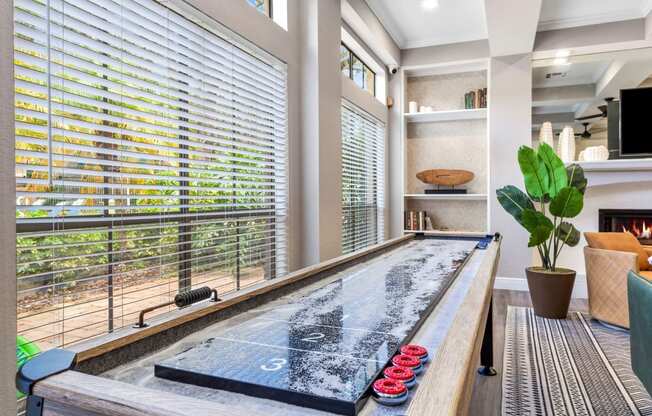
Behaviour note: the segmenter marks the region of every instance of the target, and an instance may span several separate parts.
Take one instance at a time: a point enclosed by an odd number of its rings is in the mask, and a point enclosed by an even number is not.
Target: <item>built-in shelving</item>
[[[487,196],[486,194],[404,194],[404,198],[414,199],[437,200],[486,200]]]
[[[401,227],[405,233],[452,237],[467,236],[477,237],[486,235],[489,224],[489,186],[488,175],[490,162],[486,155],[489,145],[488,131],[485,122],[489,119],[488,108],[464,109],[464,94],[487,87],[487,60],[477,60],[447,64],[439,64],[402,68],[400,73],[402,90],[403,115],[401,119],[402,175],[403,189]],[[429,186],[415,180],[416,173],[425,169],[463,169],[473,171],[477,178],[465,186],[469,194],[425,194],[423,189]],[[405,229],[405,214],[409,211],[425,211],[433,224],[434,230],[422,231]],[[407,108],[410,100],[422,105],[432,106],[442,111],[409,113]],[[415,82],[417,86],[410,87],[411,82]],[[456,123],[439,124],[452,121]]]
[[[405,113],[404,115],[407,122],[415,123],[436,122],[452,121],[463,120],[484,119],[487,117],[487,108],[480,108],[478,109],[472,109],[450,110],[429,112],[409,113]]]

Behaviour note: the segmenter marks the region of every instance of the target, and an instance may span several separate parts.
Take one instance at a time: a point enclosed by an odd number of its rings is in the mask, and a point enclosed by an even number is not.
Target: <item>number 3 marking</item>
[[[307,334],[309,335],[301,340],[303,341],[310,342],[316,342],[321,339],[325,337],[325,334],[316,332],[314,333]]]
[[[269,360],[270,365],[264,364],[260,366],[261,369],[265,371],[277,371],[281,369],[287,362],[287,360],[280,358],[274,358]]]

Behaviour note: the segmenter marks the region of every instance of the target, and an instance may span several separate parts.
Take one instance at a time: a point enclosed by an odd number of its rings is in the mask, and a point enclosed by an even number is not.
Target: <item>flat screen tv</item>
[[[650,121],[652,114],[652,88],[637,88],[635,89],[624,89],[620,91],[620,153],[622,157],[652,157],[652,132],[650,129]]]

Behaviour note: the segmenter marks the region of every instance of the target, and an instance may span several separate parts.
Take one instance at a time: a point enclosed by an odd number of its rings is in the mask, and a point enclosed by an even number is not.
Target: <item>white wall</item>
[[[517,161],[517,149],[522,145],[531,145],[531,121],[532,87],[531,54],[523,54],[490,59],[488,90],[490,177],[489,195],[490,227],[491,232],[499,232],[504,236],[501,248],[501,259],[497,273],[497,277],[524,279],[524,268],[531,266],[532,256],[531,251],[527,246],[528,234],[500,205],[495,196],[496,189],[511,184],[521,187],[523,182]]]
[[[0,101],[0,194],[2,198],[0,208],[0,234],[3,238],[0,253],[0,415],[16,415],[16,401],[14,379],[16,368],[15,344],[16,334],[16,289],[15,238],[15,187],[14,164],[15,157],[14,128],[14,113],[13,109],[14,97],[13,72],[13,0],[0,0],[0,10],[5,11],[0,18],[0,65]]]
[[[478,40],[453,44],[407,49],[401,51],[401,66],[415,66],[449,62],[479,59],[489,57],[489,44],[487,40]]]

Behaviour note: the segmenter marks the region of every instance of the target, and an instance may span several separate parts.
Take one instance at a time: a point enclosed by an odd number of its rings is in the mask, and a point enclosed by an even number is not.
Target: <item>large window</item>
[[[384,237],[384,158],[385,127],[383,123],[347,101],[343,101],[341,110],[342,118],[342,216],[343,238],[342,245],[343,253],[349,253],[377,243],[382,241]]]
[[[374,72],[365,64],[345,45],[341,43],[340,50],[340,66],[342,73],[354,81],[360,88],[369,92],[370,94],[375,95],[375,84],[376,76]]]
[[[140,309],[170,300],[178,291],[208,285],[226,293],[286,273],[287,158],[286,123],[286,66],[192,9],[174,10],[152,0],[16,0],[15,7],[16,136],[18,333],[45,349],[65,345],[133,324]]]

